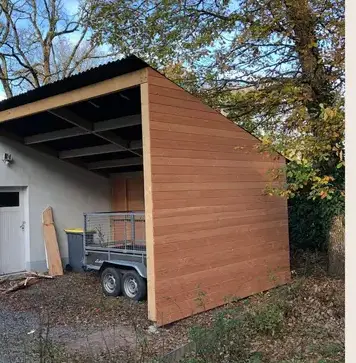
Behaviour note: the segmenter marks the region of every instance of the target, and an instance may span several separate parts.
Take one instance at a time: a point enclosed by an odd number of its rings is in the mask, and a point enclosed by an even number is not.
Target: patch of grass
[[[195,299],[194,300],[198,308],[205,310],[205,305],[206,293],[202,290],[201,289],[199,285],[197,287],[197,295]]]
[[[7,306],[12,309],[16,307],[21,310],[32,310],[39,304],[39,310],[50,312],[48,317],[42,321],[44,327],[41,338],[36,337],[36,346],[33,352],[34,360],[16,357],[18,362],[53,363],[78,362],[95,363],[139,363],[148,362],[163,363],[162,357],[170,351],[187,342],[188,338],[195,343],[196,351],[188,353],[181,363],[340,363],[344,361],[344,286],[343,281],[333,279],[322,273],[323,267],[312,267],[323,259],[315,254],[310,257],[303,255],[303,260],[308,262],[306,267],[300,265],[290,284],[278,287],[267,292],[259,293],[243,300],[233,296],[226,297],[224,306],[192,317],[159,329],[156,335],[148,334],[147,329],[151,323],[147,321],[145,304],[132,304],[120,298],[110,299],[102,296],[97,279],[92,276],[71,274],[50,282],[36,285],[15,295],[18,299],[9,299]],[[99,344],[100,352],[91,345],[75,353],[58,344],[58,336],[46,334],[46,326],[56,327],[60,324],[69,324],[73,327],[86,323],[88,327],[107,329],[115,324],[133,327],[136,340],[129,345],[110,344],[111,339],[104,344]],[[204,308],[208,297],[198,286],[195,302],[198,308]],[[83,284],[87,287],[85,294],[80,295]],[[28,339],[34,338],[34,334],[24,336]],[[275,279],[274,272],[269,277]]]
[[[276,304],[263,305],[263,306],[248,314],[250,324],[253,330],[260,333],[273,336],[276,334],[280,333],[283,326],[284,318],[284,309],[280,305]]]
[[[193,327],[190,332],[190,337],[196,346],[196,350],[193,356],[186,359],[185,363],[233,362],[248,362],[249,354],[248,343],[243,332],[244,321],[239,316],[240,309],[228,309],[217,314],[213,322],[212,326],[208,328],[199,326]]]
[[[309,256],[304,253],[303,258],[306,263],[304,267],[300,265],[298,270],[290,284],[278,287],[267,292],[257,294],[245,300],[234,301],[230,298],[226,299],[227,305],[208,327],[198,326],[191,331],[191,339],[197,343],[197,352],[192,356],[183,363],[216,363],[220,362],[245,363],[338,363],[344,362],[344,345],[339,343],[343,341],[344,312],[344,285],[342,281],[333,279],[322,272],[326,269],[322,266],[316,267],[312,265],[321,261],[323,256],[316,254]]]
[[[327,362],[341,362],[344,358],[344,345],[339,343],[334,342],[330,342],[322,345],[315,345],[311,346],[311,351],[316,353],[323,357],[318,363]]]
[[[250,357],[248,363],[263,363],[263,354],[260,352],[254,352]]]
[[[338,354],[343,353],[344,349],[344,345],[336,343],[331,343],[323,347],[322,352],[328,357],[332,357]]]

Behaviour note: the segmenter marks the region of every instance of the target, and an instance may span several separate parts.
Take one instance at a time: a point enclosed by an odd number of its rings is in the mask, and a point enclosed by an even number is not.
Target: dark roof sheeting
[[[93,84],[118,76],[136,71],[150,66],[149,65],[134,55],[131,55],[123,59],[111,62],[98,66],[64,79],[60,80],[54,82],[4,100],[0,102],[0,111],[2,111],[40,100],[46,98]]]

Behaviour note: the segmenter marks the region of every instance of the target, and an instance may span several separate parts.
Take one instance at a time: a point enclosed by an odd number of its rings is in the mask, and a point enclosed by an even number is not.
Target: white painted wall
[[[9,166],[0,161],[0,187],[24,187],[26,228],[27,228],[26,245],[26,263],[27,269],[41,270],[45,268],[45,254],[41,220],[42,212],[49,204],[53,209],[54,219],[62,258],[66,260],[68,256],[66,235],[63,229],[83,227],[83,212],[109,211],[111,207],[111,192],[109,180],[82,169],[36,151],[7,139],[0,137],[0,159],[4,152],[11,153],[15,162]]]

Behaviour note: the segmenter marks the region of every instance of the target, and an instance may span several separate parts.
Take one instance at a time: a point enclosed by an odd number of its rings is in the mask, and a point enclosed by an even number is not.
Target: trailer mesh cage
[[[145,216],[144,212],[103,212],[101,213],[89,213],[84,215],[84,243],[86,247],[94,247],[105,248],[135,252],[146,252],[145,239]]]

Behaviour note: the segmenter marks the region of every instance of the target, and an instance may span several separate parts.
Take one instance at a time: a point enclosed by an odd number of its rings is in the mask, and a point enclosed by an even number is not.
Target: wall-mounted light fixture
[[[12,155],[8,153],[4,153],[2,156],[2,160],[5,164],[5,165],[9,166],[12,162],[13,164],[13,160]]]

